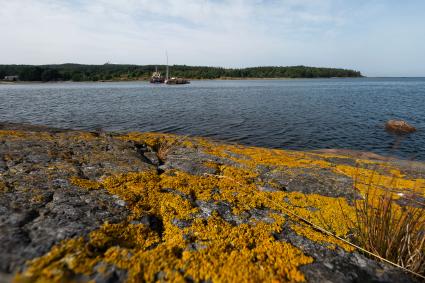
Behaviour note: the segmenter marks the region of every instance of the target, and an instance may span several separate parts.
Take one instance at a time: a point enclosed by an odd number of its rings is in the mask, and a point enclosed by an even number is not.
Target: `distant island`
[[[156,67],[160,70],[165,70],[165,65],[133,65],[111,64],[108,63],[101,65],[66,64],[50,65],[0,65],[0,79],[11,81],[42,81],[46,82],[51,81],[118,81],[147,80],[150,78]],[[290,66],[284,67],[278,66],[239,68],[229,68],[198,66],[174,65],[170,67],[173,76],[191,79],[251,79],[256,78],[260,79],[277,78],[320,78],[343,77],[362,77],[361,72],[349,69],[329,68],[301,66]]]

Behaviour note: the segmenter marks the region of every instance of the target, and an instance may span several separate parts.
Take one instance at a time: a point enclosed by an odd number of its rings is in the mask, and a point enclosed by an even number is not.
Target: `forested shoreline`
[[[98,81],[121,80],[143,80],[148,79],[157,66],[159,71],[165,73],[165,65],[125,65],[113,64],[93,65],[71,64],[62,64],[58,65],[0,65],[0,80],[7,76],[18,76],[20,81]],[[363,75],[358,71],[346,69],[297,66],[280,67],[278,66],[265,67],[235,68],[207,67],[201,66],[172,65],[170,71],[172,76],[181,77],[192,79],[246,78],[319,78],[342,77],[360,77]]]

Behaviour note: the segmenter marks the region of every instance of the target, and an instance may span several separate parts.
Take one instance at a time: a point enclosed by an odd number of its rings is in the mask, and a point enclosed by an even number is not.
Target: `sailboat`
[[[160,72],[158,72],[158,70],[157,66],[155,67],[155,71],[152,75],[150,81],[150,83],[164,83],[165,79],[164,78]]]
[[[173,77],[169,78],[169,71],[168,56],[168,52],[166,52],[166,61],[167,59],[166,66],[166,73],[165,84],[171,85],[184,84],[189,84],[190,82],[190,81],[186,79]]]

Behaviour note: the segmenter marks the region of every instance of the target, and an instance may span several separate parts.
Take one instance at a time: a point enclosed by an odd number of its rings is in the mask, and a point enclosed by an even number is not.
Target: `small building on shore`
[[[4,77],[4,81],[17,81],[19,80],[19,76],[17,75],[13,75],[15,76],[6,76]]]

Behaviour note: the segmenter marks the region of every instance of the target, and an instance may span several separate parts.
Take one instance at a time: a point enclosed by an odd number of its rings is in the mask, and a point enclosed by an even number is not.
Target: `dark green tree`
[[[55,81],[61,78],[60,74],[59,73],[56,69],[45,69],[41,75],[41,80],[45,82],[50,81]]]
[[[72,75],[71,80],[75,82],[83,81],[85,77],[84,76],[82,73],[78,72],[74,72]]]
[[[136,65],[119,65],[113,64],[95,65],[63,64],[61,65],[47,65],[39,66],[17,65],[0,65],[0,72],[5,75],[19,75],[22,80],[34,81],[59,79],[64,80],[72,80],[77,81],[103,79],[103,80],[120,79],[126,79],[135,80],[141,77],[148,79],[157,66],[159,71],[165,74],[165,66],[145,65],[140,66]],[[291,66],[285,67],[275,66],[244,68],[226,68],[178,65],[170,66],[170,75],[173,76],[189,78],[196,78],[215,79],[224,77],[241,78],[316,78],[343,77],[361,77],[361,73],[357,71],[344,69],[307,67],[305,66]],[[49,70],[42,77],[42,75],[45,70]],[[55,70],[56,72],[50,70]]]
[[[25,81],[42,81],[41,76],[44,70],[43,68],[39,67],[30,66],[26,66],[20,70],[19,75],[20,80]]]

